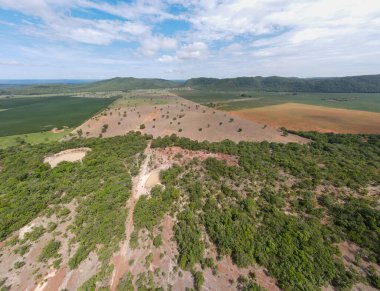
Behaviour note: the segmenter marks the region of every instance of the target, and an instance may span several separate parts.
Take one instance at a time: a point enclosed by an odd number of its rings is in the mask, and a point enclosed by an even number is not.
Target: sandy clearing
[[[52,133],[56,133],[56,134],[60,133],[64,131],[64,129],[53,128],[51,131]]]
[[[151,172],[150,172],[149,176],[145,184],[145,187],[149,189],[150,188],[154,187],[156,185],[160,182],[159,175],[160,171],[161,170],[157,169]]]
[[[323,132],[346,133],[357,133],[380,134],[380,113],[355,110],[342,109],[294,103],[284,103],[286,104],[275,105],[256,108],[245,109],[231,112],[230,113],[245,119],[269,125],[273,127],[285,127],[288,129],[303,131],[308,131],[313,130]]]
[[[74,148],[76,149],[71,149],[65,150],[50,156],[45,157],[44,162],[45,163],[49,163],[49,165],[53,168],[57,166],[60,163],[64,161],[71,162],[82,161],[83,157],[84,158],[88,151],[92,151],[91,150],[90,148]]]

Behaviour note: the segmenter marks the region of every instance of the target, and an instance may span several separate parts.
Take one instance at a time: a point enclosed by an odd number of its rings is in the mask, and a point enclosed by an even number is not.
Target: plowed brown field
[[[245,109],[231,112],[230,113],[245,119],[261,123],[273,127],[284,127],[291,130],[308,131],[314,130],[321,132],[348,133],[357,133],[380,134],[380,113],[355,110],[341,109],[294,103],[283,104],[256,108]]]

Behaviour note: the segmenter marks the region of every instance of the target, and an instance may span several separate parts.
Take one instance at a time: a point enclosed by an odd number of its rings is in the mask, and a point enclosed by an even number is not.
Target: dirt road
[[[149,176],[149,162],[152,155],[151,142],[149,142],[144,152],[145,156],[145,160],[141,166],[139,174],[133,178],[132,194],[127,203],[128,213],[127,219],[125,225],[125,238],[119,252],[116,253],[112,259],[114,266],[114,271],[112,275],[111,282],[111,289],[112,291],[116,290],[119,281],[125,272],[128,271],[128,255],[130,251],[129,243],[131,235],[133,231],[134,227],[133,218],[133,214],[136,203],[141,195],[147,194],[147,190],[145,187],[145,183]]]

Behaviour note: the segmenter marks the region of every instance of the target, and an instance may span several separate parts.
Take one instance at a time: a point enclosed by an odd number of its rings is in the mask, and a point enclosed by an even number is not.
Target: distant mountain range
[[[341,92],[370,93],[380,92],[380,75],[368,75],[364,76],[343,77],[331,78],[289,78],[272,76],[274,77],[243,77],[222,79],[210,78],[195,78],[187,81],[182,85],[196,89],[225,90],[245,90],[262,91],[285,92],[312,92],[337,93]]]
[[[175,81],[166,80],[162,79],[156,79],[134,78],[131,77],[125,78],[116,77],[116,78],[109,79],[87,84],[81,87],[87,88],[90,90],[102,91],[113,90],[122,90],[145,89],[151,89],[168,88],[175,87],[179,85],[179,83]]]
[[[179,88],[184,87],[189,87],[193,89],[206,90],[262,91],[283,92],[313,92],[336,93],[380,93],[380,75],[366,75],[364,76],[338,77],[332,78],[295,78],[279,77],[275,76],[271,77],[244,77],[220,79],[214,78],[193,78],[183,82],[160,79],[126,78],[115,78],[83,84],[74,84],[67,82],[64,84],[52,84],[47,82],[29,86],[13,84],[9,87],[0,86],[0,93],[5,94],[31,94],[54,93],[61,92],[68,93],[76,91],[104,91],[146,89]]]

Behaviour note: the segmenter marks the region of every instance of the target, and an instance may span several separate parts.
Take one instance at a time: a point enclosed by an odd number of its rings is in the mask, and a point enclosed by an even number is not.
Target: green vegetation
[[[0,137],[0,149],[5,148],[12,146],[20,145],[25,144],[29,144],[33,145],[41,143],[49,143],[57,141],[61,139],[72,131],[72,129],[64,129],[64,130],[58,133],[54,133],[50,131],[46,131],[34,133],[25,134],[8,136]]]
[[[118,78],[114,78],[85,84],[75,85],[49,84],[43,84],[28,86],[15,86],[12,88],[3,88],[0,93],[3,94],[23,94],[27,95],[63,93],[86,92],[118,91],[140,89],[150,89],[169,88],[178,86],[178,83],[172,81],[160,79],[152,79],[124,78],[116,77]]]
[[[243,291],[263,291],[267,290],[259,286],[256,282],[255,274],[251,272],[250,272],[248,277],[240,276],[239,277],[237,281],[238,284],[237,289]]]
[[[54,240],[49,241],[47,245],[43,248],[40,255],[39,256],[39,261],[43,262],[47,262],[49,259],[58,257],[59,255],[58,251],[59,251],[61,244],[61,242],[53,239]]]
[[[161,95],[156,95],[153,97],[138,95],[132,91],[130,92],[125,92],[123,97],[119,98],[114,102],[110,105],[114,108],[125,107],[130,107],[148,105],[163,105],[170,104],[174,102],[174,99],[168,97],[164,95],[160,96]],[[126,113],[124,113],[122,117],[126,117]]]
[[[26,263],[23,261],[18,261],[14,264],[14,267],[15,269],[19,269],[25,265]]]
[[[150,197],[148,198],[145,196],[140,197],[136,204],[134,211],[134,222],[135,230],[137,231],[140,229],[145,228],[151,231],[162,219],[165,213],[169,210],[171,205],[179,196],[179,192],[176,188],[172,187],[168,187],[163,190],[161,186],[156,186],[152,188]]]
[[[303,78],[289,78],[273,76],[274,77],[243,77],[223,79],[209,78],[194,78],[186,81],[183,86],[199,89],[228,90],[244,90],[261,91],[284,92],[347,92],[376,93],[380,92],[380,75],[370,75],[366,76],[360,76],[333,78],[315,78],[309,79]]]
[[[271,92],[249,91],[244,91],[250,94],[242,94],[241,90],[224,91],[216,90],[200,89],[202,90],[182,91],[176,92],[182,97],[201,104],[211,107],[215,107],[222,110],[231,111],[249,108],[254,108],[287,103],[296,103],[328,107],[375,112],[380,112],[380,93],[314,93],[300,92],[296,93],[282,92]]]
[[[129,77],[130,78],[121,78],[117,77],[117,78],[110,79],[96,82],[84,85],[82,85],[82,88],[86,88],[90,91],[99,91],[120,90],[124,90],[145,89],[151,89],[168,88],[177,86],[176,82],[160,79],[141,79]]]
[[[238,160],[238,166],[231,166],[217,158],[197,159],[177,165],[159,173],[162,186],[153,187],[149,196],[141,196],[134,209],[134,231],[131,236],[130,247],[137,248],[139,230],[146,229],[156,249],[162,245],[160,223],[166,214],[171,214],[174,222],[173,230],[178,252],[178,267],[192,272],[195,290],[201,289],[205,279],[200,269],[211,268],[216,275],[216,265],[209,252],[210,243],[217,248],[217,261],[227,255],[239,267],[263,266],[283,290],[319,290],[329,284],[337,290],[349,290],[357,281],[379,287],[379,277],[371,266],[380,262],[380,220],[378,194],[380,183],[380,135],[342,135],[301,132],[296,133],[311,140],[309,144],[289,144],[241,142],[237,144],[227,140],[219,143],[199,142],[173,136],[152,140],[152,148],[175,146],[191,150],[200,150],[231,155]],[[125,236],[126,204],[132,188],[132,178],[144,159],[144,150],[150,137],[139,133],[131,133],[125,136],[101,139],[76,139],[68,142],[32,145],[24,144],[0,150],[0,241],[5,240],[14,232],[41,215],[66,220],[75,214],[69,229],[73,236],[69,243],[76,250],[69,259],[69,268],[74,269],[94,251],[102,264],[98,273],[83,284],[78,290],[107,289],[112,271],[111,256]],[[20,255],[26,254],[34,242],[47,232],[54,234],[57,224],[53,222],[44,227],[35,225],[22,239],[9,238],[7,246],[15,246],[13,251]],[[75,147],[88,147],[92,149],[80,163],[63,162],[53,169],[42,162],[46,155]],[[55,269],[63,262],[59,257],[60,241],[53,239],[43,249],[39,258],[42,262],[51,262]],[[136,287],[145,290],[154,288],[155,276],[159,276],[160,271],[140,273],[136,279]],[[346,241],[355,243],[359,248],[355,262],[347,261],[339,251],[339,244]],[[238,290],[263,290],[257,285],[254,273],[236,280]],[[118,290],[132,290],[132,274],[126,274],[119,283]],[[147,268],[152,264],[153,252],[147,251],[145,259],[137,261]]]
[[[206,267],[203,255],[204,244],[202,239],[204,231],[217,248],[219,257],[230,256],[237,266],[246,267],[256,264],[266,267],[271,275],[277,279],[280,287],[285,290],[317,290],[329,283],[338,290],[347,290],[363,278],[352,269],[346,267],[336,245],[342,241],[352,241],[359,245],[364,254],[362,258],[370,262],[378,262],[380,232],[379,203],[373,196],[367,195],[368,187],[378,187],[380,183],[380,135],[343,135],[308,133],[298,133],[313,140],[310,144],[302,145],[292,143],[286,144],[241,142],[237,144],[230,141],[215,143],[193,141],[175,136],[154,139],[152,147],[178,146],[192,150],[205,150],[235,155],[239,158],[239,167],[228,166],[223,162],[209,157],[203,162],[195,160],[181,167],[174,167],[162,173],[162,183],[175,186],[181,190],[181,201],[185,201],[182,212],[178,213],[175,234],[179,252],[178,262],[181,267],[188,269],[197,262]],[[239,281],[240,290],[261,290],[252,278]],[[369,271],[366,279],[376,285],[377,279]]]
[[[74,198],[77,202],[76,215],[70,229],[75,237],[69,242],[79,245],[78,249],[69,260],[69,268],[76,268],[88,255],[92,251],[96,251],[100,260],[107,266],[110,256],[118,248],[120,240],[124,237],[124,226],[127,210],[125,206],[131,190],[131,174],[139,165],[148,137],[137,133],[132,133],[125,136],[106,139],[80,139],[67,142],[35,145],[23,145],[0,150],[0,163],[1,167],[0,176],[0,221],[0,240],[2,241],[13,232],[31,221],[36,217],[43,214],[50,215],[52,210],[57,216],[64,218],[70,213],[68,208],[60,206],[71,202]],[[76,147],[88,147],[92,149],[81,163],[75,163],[63,162],[53,169],[42,162],[45,155]],[[46,231],[43,227],[35,227],[31,232],[26,233],[22,243],[28,240],[35,241]],[[50,257],[58,247],[58,242],[53,241],[47,245],[42,254],[43,261]],[[98,280],[100,275],[93,280]],[[50,224],[48,231],[52,229]]]
[[[199,225],[195,216],[192,212],[188,210],[181,213],[178,217],[178,222],[175,228],[175,240],[176,238],[179,253],[179,257],[178,262],[180,267],[184,269],[190,269],[194,264],[198,262],[203,258],[204,250],[204,244],[201,239],[201,232],[199,228]]]
[[[66,96],[55,96],[57,97],[25,98],[18,98],[0,99],[0,109],[9,109],[4,111],[0,111],[0,137],[39,132],[44,131],[48,131],[54,128],[62,128],[66,126],[70,128],[77,126],[100,110],[109,105],[115,99],[109,98],[82,98]]]
[[[192,273],[194,280],[194,289],[197,290],[201,290],[201,289],[203,285],[205,280],[202,272],[198,271]]]
[[[376,261],[380,264],[380,212],[374,208],[369,201],[363,199],[347,198],[343,205],[336,205],[328,201],[330,197],[322,197],[321,199],[323,204],[329,209],[334,222],[341,230],[345,234],[347,239],[356,243],[359,245],[364,247],[373,252],[376,256]]]
[[[37,226],[32,228],[32,231],[25,233],[22,242],[28,241],[37,241],[45,232],[45,228],[41,226]]]
[[[162,240],[161,235],[158,235],[154,237],[153,241],[153,245],[157,248],[161,246],[162,244]]]
[[[129,272],[124,275],[123,276],[120,281],[117,287],[117,291],[134,291],[133,282],[133,277],[131,273]]]
[[[369,93],[380,92],[380,75],[368,75],[366,76],[360,76],[333,78],[317,78],[309,79],[305,78],[267,77],[244,77],[224,79],[208,78],[197,78],[189,79],[183,84],[168,80],[160,79],[122,78],[119,77],[90,83],[77,85],[47,84],[43,84],[28,86],[14,86],[2,88],[0,94],[15,94],[22,95],[67,93],[82,92],[91,92],[120,91],[140,89],[154,89],[190,87],[194,89],[229,90],[286,92],[365,92]],[[244,93],[243,97],[250,96],[250,93]]]

